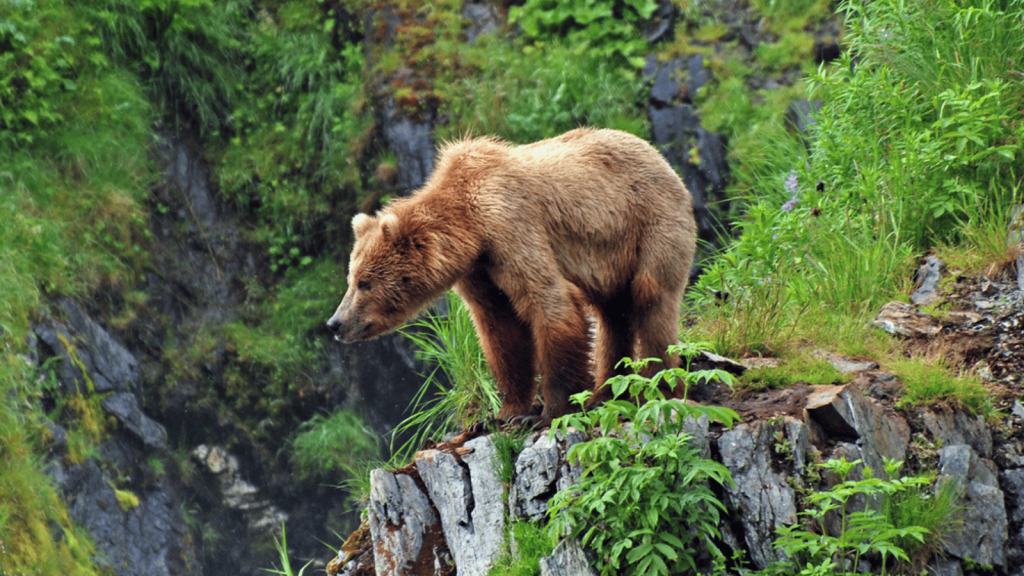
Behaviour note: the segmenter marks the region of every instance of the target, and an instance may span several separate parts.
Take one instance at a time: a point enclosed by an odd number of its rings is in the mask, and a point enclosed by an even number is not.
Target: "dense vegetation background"
[[[1018,255],[1005,236],[1021,194],[1021,149],[1024,132],[1024,3],[1019,0],[903,1],[751,0],[750,5],[715,1],[675,2],[679,17],[670,38],[651,48],[636,32],[658,2],[620,1],[495,3],[515,24],[466,44],[461,2],[402,0],[390,6],[416,18],[384,45],[365,17],[383,6],[360,0],[5,0],[0,6],[0,472],[0,574],[97,574],[91,537],[75,525],[46,473],[47,419],[67,428],[70,461],[97,458],[96,447],[112,426],[94,398],[63,395],[49,370],[26,363],[28,329],[61,295],[76,298],[132,348],[146,349],[161,370],[148,375],[147,410],[163,414],[179,386],[190,382],[189,405],[220,415],[216,434],[234,434],[269,469],[299,485],[335,484],[382,448],[351,411],[321,411],[304,399],[318,394],[311,383],[327,352],[321,323],[343,292],[351,213],[373,209],[396,192],[396,159],[373,127],[386,92],[408,116],[438,114],[437,139],[491,133],[514,142],[530,142],[582,125],[619,128],[648,138],[642,56],[707,55],[715,80],[693,99],[707,128],[727,136],[733,173],[726,249],[707,258],[701,279],[690,291],[686,337],[713,342],[719,353],[780,355],[809,373],[806,343],[888,362],[908,386],[908,402],[956,399],[983,413],[992,406],[982,380],[957,365],[935,371],[867,329],[867,320],[889,299],[906,299],[914,260],[933,249],[964,271],[1012,265]],[[222,201],[238,215],[244,243],[260,256],[239,308],[221,321],[182,329],[151,319],[157,311],[145,279],[154,272],[152,221],[169,212],[191,209],[159,195],[162,173],[154,143],[183,137],[204,156]],[[743,56],[720,14],[751,9],[771,39]],[[844,32],[842,57],[826,67],[814,62],[812,29],[837,11]],[[781,118],[789,103],[806,96],[822,103],[809,137],[787,131]],[[211,428],[171,436],[170,470],[188,482],[189,451]],[[452,426],[488,413],[487,390],[462,402]],[[745,385],[783,386],[793,374],[772,374]],[[216,535],[195,528],[211,559],[216,557]],[[211,356],[222,358],[215,376],[198,377]],[[757,77],[786,77],[788,82],[766,87]],[[324,530],[352,528],[338,516]]]

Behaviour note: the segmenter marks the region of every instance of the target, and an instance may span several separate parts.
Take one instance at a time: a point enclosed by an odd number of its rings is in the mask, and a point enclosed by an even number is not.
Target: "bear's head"
[[[447,289],[453,280],[446,284],[445,258],[442,253],[447,241],[435,228],[408,215],[400,217],[390,211],[379,216],[356,215],[352,222],[356,240],[350,259],[347,293],[326,326],[335,333],[335,339],[347,343],[375,338],[400,327]]]

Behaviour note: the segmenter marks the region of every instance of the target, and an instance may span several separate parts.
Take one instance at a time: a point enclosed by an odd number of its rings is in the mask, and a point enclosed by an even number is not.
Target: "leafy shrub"
[[[685,386],[702,379],[731,381],[731,375],[720,370],[689,372],[685,368],[665,369],[648,379],[636,374],[612,377],[605,385],[611,387],[616,398],[592,410],[555,419],[550,434],[566,433],[570,426],[592,435],[590,440],[571,446],[567,458],[585,467],[580,482],[555,494],[549,505],[551,537],[573,536],[596,551],[601,575],[665,574],[696,571],[697,545],[705,545],[717,556],[722,556],[711,540],[720,536],[718,526],[724,507],[707,483],[732,482],[728,470],[717,462],[701,458],[685,429],[686,417],[705,415],[728,426],[740,418],[729,409],[687,405],[684,399],[666,399],[658,385]],[[625,366],[638,370],[653,359],[636,362],[624,359]],[[573,396],[582,405],[590,393]],[[672,346],[669,353],[679,354],[682,347]]]
[[[808,522],[807,528],[797,524],[778,529],[775,547],[784,551],[795,560],[771,568],[765,573],[806,574],[860,574],[865,556],[876,555],[882,559],[881,574],[888,574],[896,561],[907,563],[911,560],[903,546],[924,546],[928,530],[921,526],[893,522],[922,519],[920,514],[902,516],[893,510],[910,510],[908,498],[917,497],[914,507],[919,510],[933,505],[940,525],[950,511],[950,499],[932,505],[922,498],[924,494],[919,488],[931,483],[923,476],[897,478],[902,462],[885,461],[889,481],[874,477],[869,467],[863,467],[863,480],[848,480],[849,475],[862,461],[848,462],[844,459],[828,461],[820,466],[839,475],[841,482],[827,491],[811,493],[804,498],[807,509],[798,514]],[[825,516],[831,513],[838,514],[840,535],[832,536],[819,528],[825,524]],[[870,502],[865,510],[856,510],[853,499]],[[883,510],[875,509],[872,502],[884,502]]]
[[[612,59],[638,67],[643,65],[642,55],[647,49],[647,42],[639,36],[636,26],[641,20],[650,19],[659,4],[654,0],[577,0],[570,2],[554,0],[527,0],[522,6],[513,7],[509,14],[509,20],[519,25],[524,35],[535,40],[548,40],[563,37],[576,48],[578,54],[588,51],[605,59]]]

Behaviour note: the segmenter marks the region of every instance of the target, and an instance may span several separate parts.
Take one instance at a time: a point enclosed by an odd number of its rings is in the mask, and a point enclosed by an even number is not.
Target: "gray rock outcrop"
[[[417,454],[415,462],[431,500],[438,512],[446,541],[461,576],[485,576],[500,552],[504,536],[504,520],[503,487],[494,468],[495,449],[489,438],[481,437],[466,443],[467,453],[462,456],[462,463],[452,454],[435,450],[426,450]]]
[[[830,440],[850,443],[853,459],[862,459],[866,465],[870,466],[877,477],[886,478],[884,459],[899,461],[905,460],[910,434],[909,427],[904,419],[894,413],[890,414],[852,385],[819,387],[817,391],[808,397],[806,407],[809,422]]]
[[[92,459],[64,469],[58,464],[51,465],[51,474],[66,495],[69,515],[87,530],[100,552],[98,564],[116,575],[146,574],[156,576],[166,576],[193,573],[199,568],[189,537],[188,528],[178,503],[184,497],[165,478],[143,493],[134,494],[138,499],[138,505],[125,510],[112,485],[113,479]]]
[[[540,576],[597,576],[598,572],[592,568],[584,550],[576,540],[563,539],[556,547],[551,555],[540,559]]]
[[[778,427],[770,422],[753,422],[738,425],[722,434],[718,441],[722,462],[731,473],[735,486],[726,485],[726,497],[728,505],[737,511],[744,530],[745,546],[754,565],[762,569],[775,562],[786,559],[785,555],[772,546],[775,529],[784,525],[790,525],[796,522],[796,500],[793,488],[788,485],[784,474],[773,471],[771,464],[771,453]]]
[[[379,469],[371,472],[371,487],[367,509],[369,527],[373,541],[373,552],[377,574],[383,576],[419,576],[425,567],[431,567],[440,562],[439,552],[428,545],[424,546],[427,541],[429,532],[437,529],[438,516],[427,497],[408,474],[395,474]]]
[[[528,441],[515,463],[515,479],[510,489],[509,500],[510,515],[514,518],[523,518],[535,521],[544,518],[547,512],[547,502],[556,492],[577,482],[582,471],[578,465],[571,465],[566,462],[565,455],[570,446],[586,439],[585,435],[576,431],[570,431],[568,438],[558,437],[553,439],[544,434]]]
[[[1003,566],[1006,558],[1004,546],[1008,539],[1008,520],[1004,500],[1004,494],[999,485],[996,466],[989,460],[981,459],[970,445],[962,444],[943,447],[939,453],[940,483],[955,482],[961,495],[961,505],[955,518],[962,523],[959,528],[946,536],[944,540],[945,550],[953,556],[983,565]]]

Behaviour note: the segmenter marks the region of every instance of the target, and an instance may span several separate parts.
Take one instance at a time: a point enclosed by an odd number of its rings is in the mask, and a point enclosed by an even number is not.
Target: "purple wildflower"
[[[781,206],[781,210],[785,212],[791,212],[795,207],[798,200],[795,196],[788,201]]]
[[[798,190],[798,181],[796,171],[792,169],[785,183],[785,189],[789,192],[791,196],[795,198],[797,194]]]

